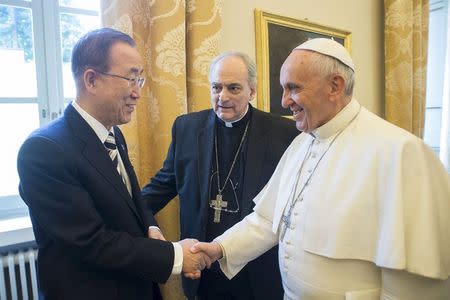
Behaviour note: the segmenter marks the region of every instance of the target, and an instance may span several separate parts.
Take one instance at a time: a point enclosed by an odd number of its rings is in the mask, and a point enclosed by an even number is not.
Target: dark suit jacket
[[[65,111],[64,116],[31,134],[21,147],[18,157],[18,169],[20,177],[20,194],[28,206],[39,251],[38,260],[38,274],[40,295],[45,299],[152,299],[154,282],[165,282],[169,276],[173,266],[174,252],[172,243],[146,238],[148,226],[156,224],[153,217],[143,203],[135,173],[129,160],[124,139],[119,129],[115,128],[117,145],[131,182],[133,198],[130,196],[120,176],[114,167],[103,145],[96,134],[73,107],[69,105]]]
[[[215,126],[215,113],[212,109],[180,116],[175,120],[172,130],[172,141],[165,161],[162,168],[143,189],[143,198],[147,200],[153,211],[157,212],[178,194],[180,199],[180,209],[181,239],[190,237],[205,241],[209,196],[209,182],[211,171],[211,163],[214,152],[213,145]],[[252,200],[268,181],[282,155],[295,136],[299,134],[293,121],[251,108],[253,110],[248,139],[242,197],[241,219],[251,212],[254,205]],[[283,299],[283,294],[279,270],[277,254],[277,246],[247,265],[249,275],[254,295],[259,299]],[[196,294],[199,282],[183,278],[183,286],[186,296],[191,297]]]

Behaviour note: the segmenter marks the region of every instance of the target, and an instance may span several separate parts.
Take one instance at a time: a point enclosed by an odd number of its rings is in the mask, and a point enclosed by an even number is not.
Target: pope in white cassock
[[[279,243],[279,262],[286,299],[317,300],[349,300],[395,299],[416,300],[450,299],[450,177],[433,152],[421,139],[387,122],[365,109],[352,96],[355,68],[351,57],[343,46],[329,39],[312,39],[294,49],[282,66],[280,80],[283,90],[282,105],[291,109],[299,130],[303,131],[291,144],[280,161],[270,181],[254,200],[256,204],[254,212],[210,243],[198,243],[191,251],[204,251],[213,259],[219,259],[222,270],[231,279],[245,264]]]

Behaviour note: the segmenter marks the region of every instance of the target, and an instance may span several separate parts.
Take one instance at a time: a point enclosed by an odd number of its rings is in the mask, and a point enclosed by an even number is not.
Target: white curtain
[[[443,163],[448,171],[450,172],[450,30],[447,30],[446,54],[445,57],[445,66],[443,86],[442,119],[442,124],[440,140],[440,158]],[[450,24],[450,10],[447,6],[447,24]]]

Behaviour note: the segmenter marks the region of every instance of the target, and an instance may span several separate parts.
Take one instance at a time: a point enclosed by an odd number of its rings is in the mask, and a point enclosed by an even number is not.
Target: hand
[[[166,241],[166,240],[163,235],[160,229],[152,226],[148,228],[148,237],[154,239],[163,240],[161,241]]]
[[[199,242],[194,239],[184,239],[178,243],[182,246],[183,254],[183,262],[182,271],[186,277],[193,279],[197,279],[201,276],[201,271],[206,267],[211,267],[211,262],[208,256],[203,253],[191,253],[190,248],[195,244]]]
[[[209,243],[199,242],[193,245],[190,249],[191,252],[194,253],[202,252],[206,254],[210,259],[211,263],[213,263],[219,259],[223,257],[223,252],[222,248],[218,242],[214,241]]]
[[[221,247],[219,243],[214,241],[210,243],[198,242],[191,246],[190,251],[193,253],[203,253],[209,258],[210,262],[210,264],[206,267],[210,268],[211,264],[223,257],[223,252]],[[197,277],[197,273],[184,273],[184,276],[192,279],[196,279],[199,278],[200,276]]]

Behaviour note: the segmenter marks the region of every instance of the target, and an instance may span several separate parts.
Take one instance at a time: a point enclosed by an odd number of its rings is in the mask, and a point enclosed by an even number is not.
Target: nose
[[[219,100],[221,101],[225,101],[227,100],[229,95],[227,90],[226,88],[222,88],[222,89],[219,94]]]
[[[141,95],[141,88],[140,88],[137,86],[136,86],[132,88],[131,97],[135,99],[139,99]]]
[[[293,102],[293,101],[290,96],[290,93],[285,90],[283,90],[282,98],[281,100],[281,104],[283,108],[289,108],[289,107]]]

